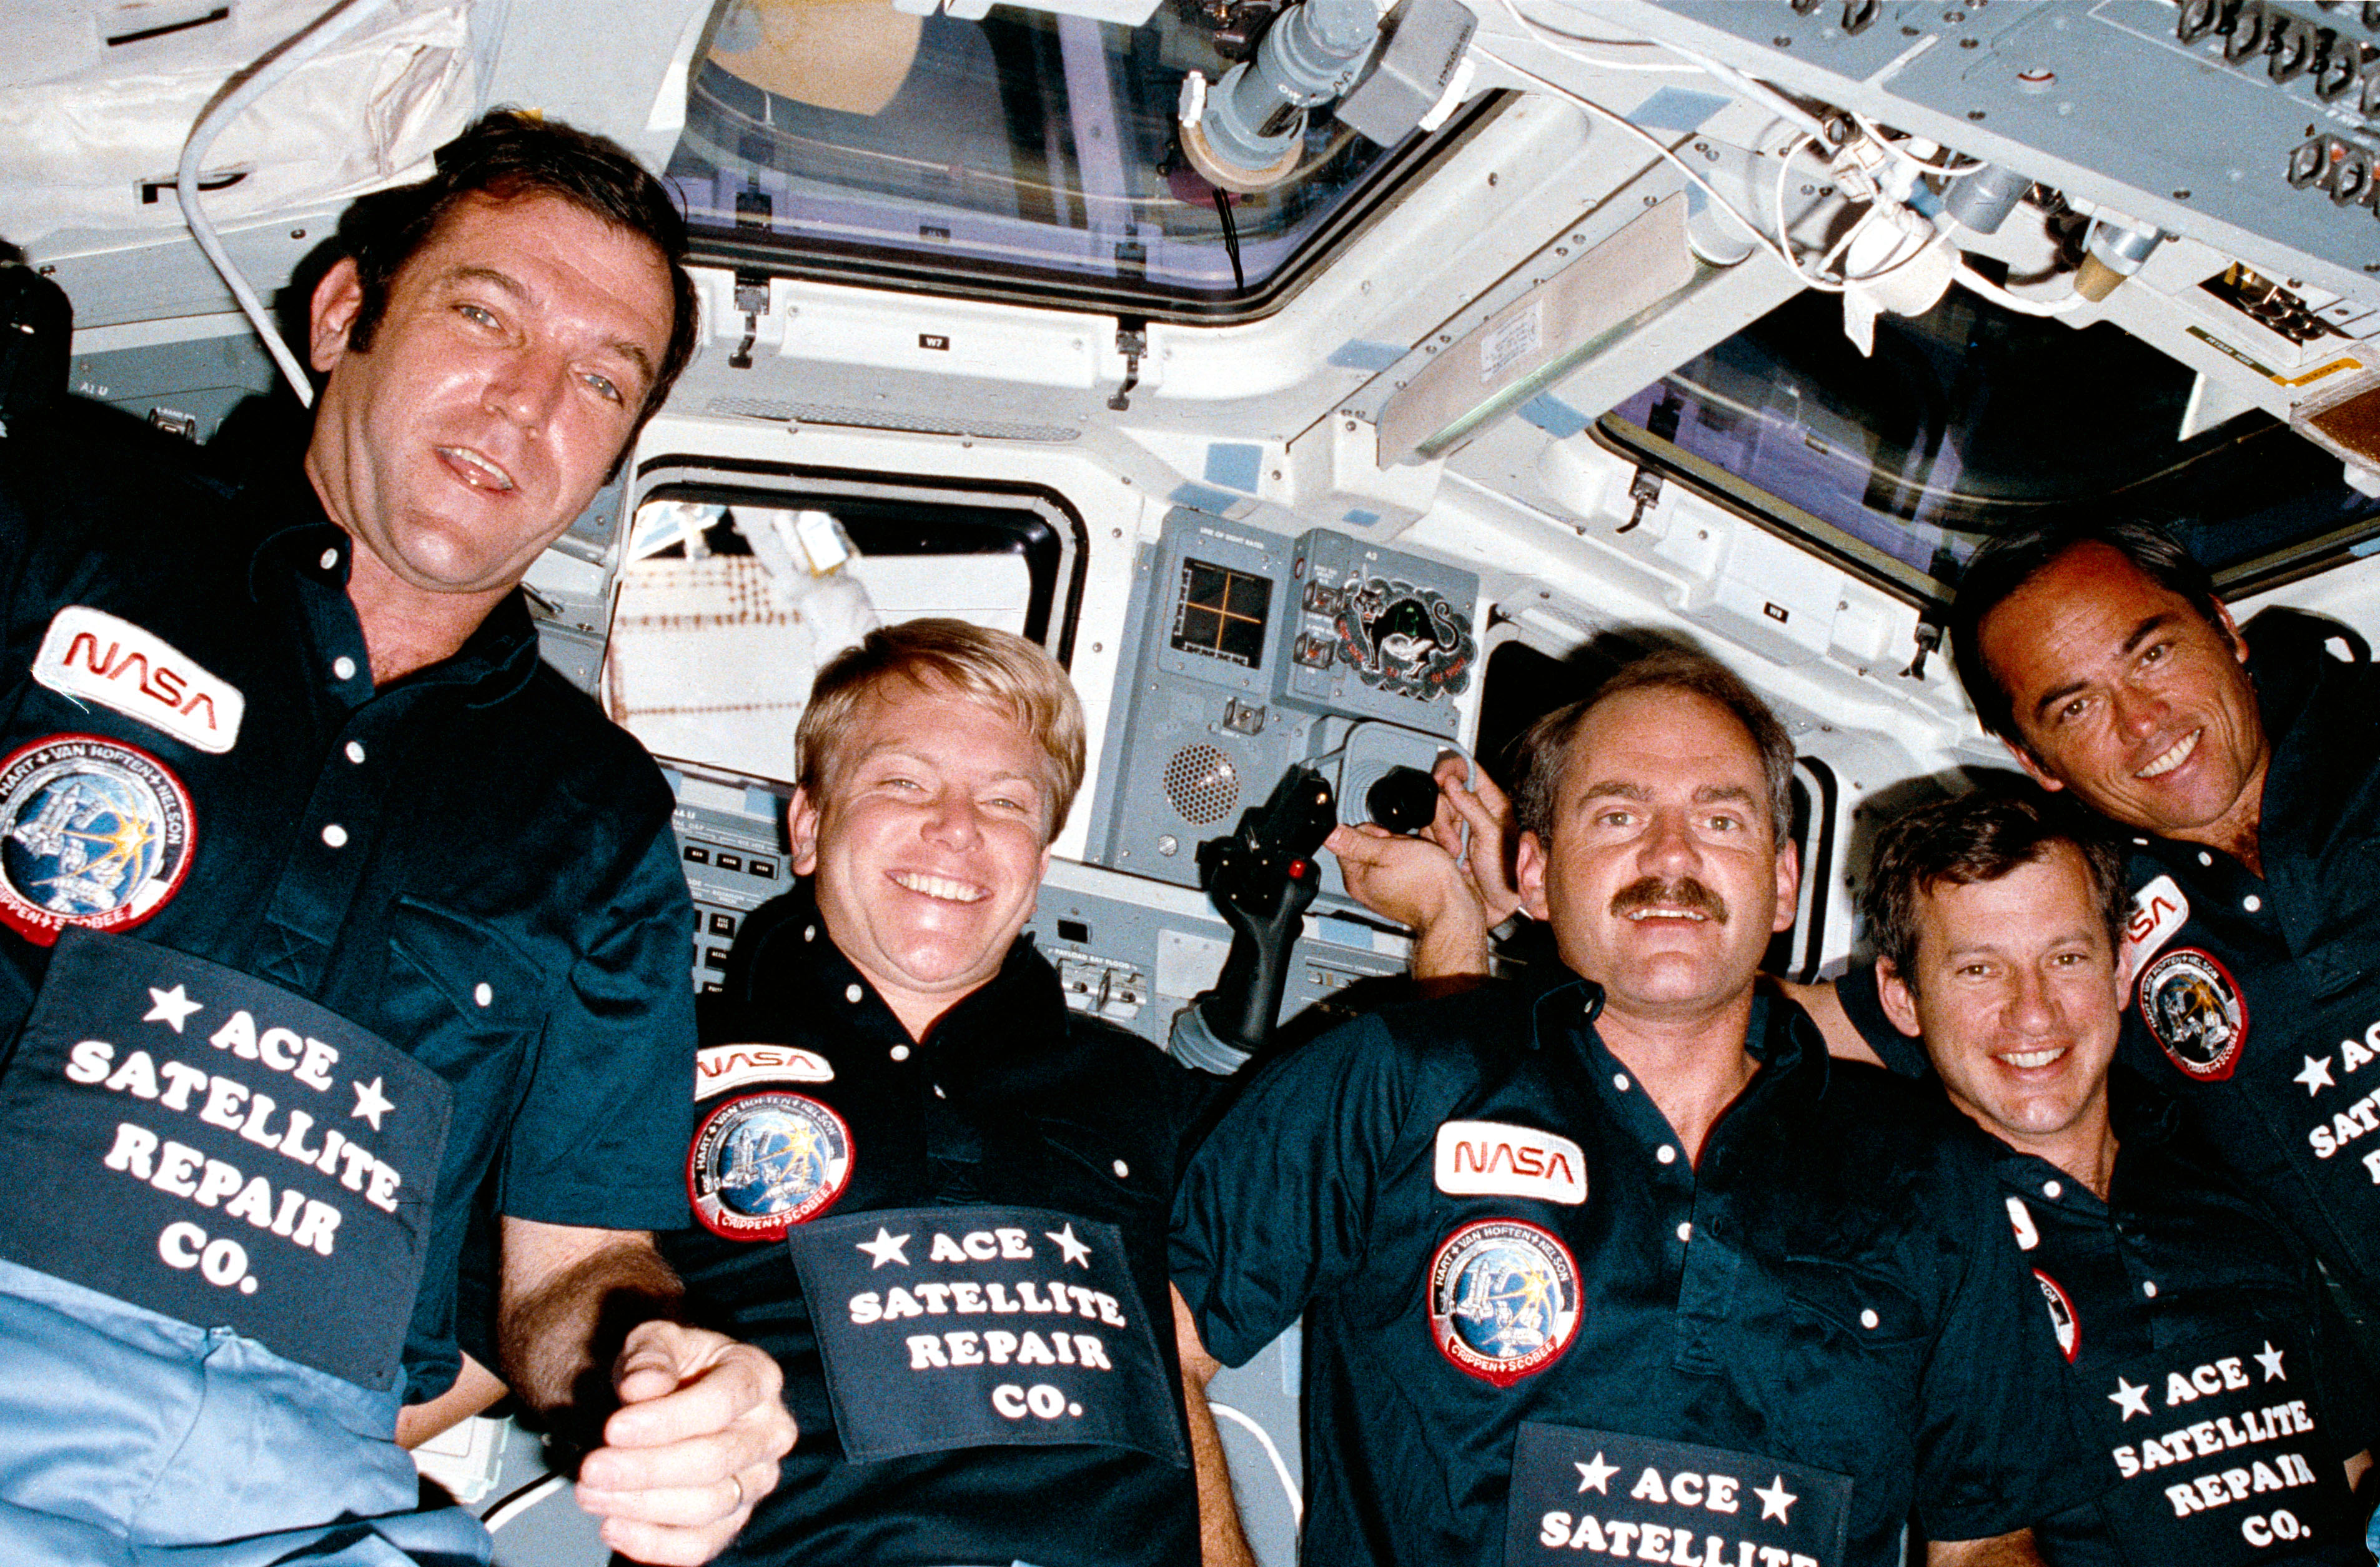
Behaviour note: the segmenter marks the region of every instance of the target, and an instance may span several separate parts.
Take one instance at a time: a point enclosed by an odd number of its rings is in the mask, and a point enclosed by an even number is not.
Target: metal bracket
[[[1659,473],[1647,467],[1638,467],[1630,485],[1629,494],[1634,504],[1631,518],[1616,530],[1616,534],[1626,534],[1641,525],[1652,506],[1657,504],[1663,489],[1663,479]]]
[[[1902,678],[1923,680],[1928,656],[1939,649],[1944,634],[1944,627],[1931,619],[1921,618],[1914,631],[1916,652],[1910,665],[1900,674]]]
[[[734,306],[745,314],[745,331],[740,345],[729,357],[729,367],[740,370],[750,370],[753,364],[752,350],[757,341],[759,318],[769,309],[769,280],[764,273],[739,269],[734,278]]]
[[[1116,350],[1124,357],[1126,363],[1125,377],[1118,391],[1108,399],[1107,407],[1113,411],[1128,411],[1130,405],[1129,396],[1138,383],[1140,360],[1148,352],[1148,335],[1144,326],[1119,326],[1116,340]]]

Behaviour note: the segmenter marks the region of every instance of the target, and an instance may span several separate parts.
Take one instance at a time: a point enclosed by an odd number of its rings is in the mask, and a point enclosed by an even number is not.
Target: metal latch
[[[1148,336],[1144,325],[1120,325],[1116,339],[1116,350],[1124,357],[1126,363],[1125,376],[1120,389],[1109,398],[1107,406],[1113,411],[1127,411],[1130,406],[1129,395],[1138,383],[1140,360],[1148,353]]]
[[[759,318],[769,309],[769,280],[764,273],[740,269],[734,274],[734,307],[745,314],[745,331],[741,342],[729,359],[730,368],[747,370],[753,366],[752,350],[757,341]]]

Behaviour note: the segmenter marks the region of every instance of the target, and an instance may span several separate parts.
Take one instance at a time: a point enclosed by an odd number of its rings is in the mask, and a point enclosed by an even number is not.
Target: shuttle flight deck
[[[696,915],[690,982],[714,989],[740,921],[792,881],[784,833],[795,724],[818,662],[875,622],[947,613],[1023,633],[1066,664],[1088,711],[1091,766],[1029,927],[1077,1005],[1161,1042],[1223,966],[1232,930],[1202,887],[1201,853],[1305,764],[1359,822],[1450,749],[1499,774],[1516,734],[1634,650],[1682,639],[1719,654],[1773,703],[1794,736],[1802,905],[1771,965],[1797,980],[1831,973],[1852,951],[1865,813],[2007,758],[1974,723],[1940,642],[1949,590],[1980,542],[2055,505],[2095,501],[2171,517],[2240,613],[2281,602],[2380,629],[2380,6],[2304,0],[60,0],[0,15],[0,232],[26,259],[0,269],[0,399],[41,395],[51,379],[227,455],[300,415],[258,326],[318,257],[346,199],[404,176],[485,107],[518,103],[618,139],[667,177],[694,230],[702,339],[694,362],[612,481],[527,579],[546,656],[663,762]],[[518,1427],[476,1420],[432,1445],[430,1472],[497,1524],[498,1561],[519,1567],[602,1560]],[[1295,1333],[1215,1385],[1245,1518],[1268,1567],[1294,1558],[1297,1440]],[[1286,975],[1282,1018],[1308,1028],[1405,962],[1405,934],[1353,902],[1328,859]]]

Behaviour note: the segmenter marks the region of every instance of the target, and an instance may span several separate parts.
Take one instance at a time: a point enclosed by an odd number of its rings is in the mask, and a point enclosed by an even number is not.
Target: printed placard
[[[0,1256],[198,1327],[229,1327],[286,1356],[372,1390],[392,1385],[419,1281],[453,1094],[447,1083],[389,1044],[320,1006],[245,974],[128,937],[72,929],[62,931],[41,993],[0,1083],[0,1158],[16,1195],[0,1208]]]
[[[1532,1421],[1523,1423],[1516,1441],[1508,1513],[1505,1567],[1536,1567],[1597,1553],[1633,1560],[1693,1563],[1694,1567],[1840,1567],[1845,1559],[1852,1484],[1848,1476],[1761,1455]]]
[[[1111,1224],[1034,1208],[965,1207],[876,1210],[799,1224],[786,1236],[816,1330],[841,1439],[847,1456],[863,1462],[971,1446],[1101,1443],[1134,1449],[1187,1468],[1171,1376],[1140,1305],[1120,1232]]]
[[[2234,1567],[2347,1535],[2353,1528],[2341,1456],[2318,1429],[2312,1365],[2295,1336],[2261,1325],[2247,1333],[2216,1336],[2140,1358],[2102,1379],[2104,1398],[2084,1397],[2107,1453],[2109,1491],[2099,1505],[2131,1561],[2190,1562],[2195,1567]]]

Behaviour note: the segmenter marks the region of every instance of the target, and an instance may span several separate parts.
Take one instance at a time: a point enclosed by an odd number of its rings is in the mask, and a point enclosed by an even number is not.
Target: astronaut
[[[696,321],[680,222],[660,184],[614,144],[524,115],[495,113],[442,150],[431,179],[355,202],[310,306],[310,357],[323,379],[308,443],[229,482],[146,431],[116,429],[88,407],[14,418],[1,444],[0,1007],[8,1019],[0,1153],[18,1195],[0,1213],[0,1557],[55,1562],[485,1561],[488,1537],[459,1509],[421,1510],[417,1471],[399,1445],[488,1402],[502,1386],[456,1345],[456,1273],[475,1198],[502,1217],[497,1373],[586,1447],[579,1493],[612,1544],[648,1561],[698,1561],[719,1547],[769,1487],[792,1432],[766,1355],[674,1320],[678,1288],[649,1238],[685,1214],[675,1175],[694,1040],[683,956],[689,905],[668,826],[672,797],[648,758],[542,663],[517,586],[530,561],[581,513],[690,354]]]

